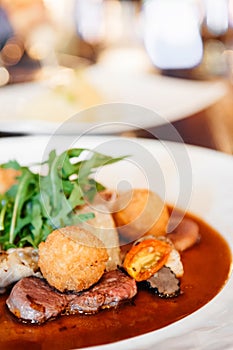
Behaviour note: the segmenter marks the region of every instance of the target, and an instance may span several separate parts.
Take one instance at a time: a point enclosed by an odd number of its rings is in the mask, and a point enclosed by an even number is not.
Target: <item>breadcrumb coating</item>
[[[109,271],[117,269],[117,267],[121,265],[120,252],[120,246],[119,241],[118,232],[115,226],[115,223],[112,216],[109,212],[108,208],[106,206],[99,204],[95,204],[94,207],[85,206],[78,212],[82,213],[93,212],[95,217],[86,221],[82,223],[81,227],[82,227],[92,233],[102,241],[107,250],[109,258],[106,265],[106,270]]]
[[[54,231],[48,236],[45,242],[40,243],[39,248],[39,259],[38,264],[44,277],[50,285],[62,292],[71,290],[78,292],[88,288],[99,280],[104,273],[108,259],[107,251],[100,239],[96,237],[91,233],[77,226],[68,226]]]

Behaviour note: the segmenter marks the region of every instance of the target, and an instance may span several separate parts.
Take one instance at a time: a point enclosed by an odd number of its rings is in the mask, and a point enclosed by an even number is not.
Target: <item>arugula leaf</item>
[[[10,160],[10,161],[6,163],[1,165],[2,168],[11,168],[16,170],[20,170],[20,168],[21,168],[19,163],[15,160]]]
[[[15,233],[16,223],[18,219],[19,221],[21,211],[24,204],[28,197],[29,186],[32,179],[31,172],[27,169],[23,169],[22,176],[21,174],[20,179],[15,199],[14,204],[11,223],[9,235],[9,244],[13,244],[15,237]]]
[[[126,157],[113,158],[85,148],[74,148],[66,151],[59,155],[57,155],[55,150],[51,151],[47,160],[40,165],[47,165],[48,170],[45,175],[34,174],[29,167],[22,166],[16,161],[10,161],[4,164],[0,165],[3,168],[13,168],[20,172],[16,182],[5,194],[0,196],[0,246],[3,250],[12,247],[22,247],[26,245],[37,247],[41,241],[45,240],[50,232],[54,229],[68,225],[76,225],[83,221],[89,220],[94,217],[94,213],[79,213],[76,208],[85,204],[85,200],[91,201],[95,198],[96,193],[103,190],[104,186],[96,181],[91,177],[97,168],[120,161],[120,160]],[[87,153],[89,157],[83,160],[79,160]]]

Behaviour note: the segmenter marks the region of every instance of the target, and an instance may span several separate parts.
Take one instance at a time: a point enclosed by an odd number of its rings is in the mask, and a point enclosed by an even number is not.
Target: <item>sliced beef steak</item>
[[[136,281],[118,270],[114,270],[104,274],[98,283],[93,287],[70,300],[68,312],[73,313],[79,312],[80,313],[94,313],[102,309],[118,306],[120,302],[131,298],[136,295],[137,291]]]
[[[9,309],[15,316],[23,320],[28,321],[32,323],[42,323],[48,319],[56,316],[60,314],[66,307],[68,303],[68,300],[65,294],[60,293],[51,288],[46,281],[40,278],[34,277],[26,277],[17,282],[13,288],[11,292],[9,297],[6,302]]]
[[[118,270],[105,273],[98,283],[86,291],[79,293],[61,293],[53,289],[45,280],[34,277],[28,277],[21,280],[14,286],[9,297],[6,302],[9,309],[15,316],[23,320],[33,323],[42,323],[51,318],[55,317],[64,312],[69,313],[94,313],[105,308],[115,307],[122,301],[132,298],[137,292],[137,288],[135,280]]]

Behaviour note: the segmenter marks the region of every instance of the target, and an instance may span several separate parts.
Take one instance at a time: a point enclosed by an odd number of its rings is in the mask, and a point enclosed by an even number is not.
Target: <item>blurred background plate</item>
[[[0,104],[1,108],[0,123],[0,131],[16,133],[37,133],[49,134],[55,131],[61,124],[81,111],[84,111],[93,106],[111,103],[125,103],[147,108],[157,113],[162,117],[159,121],[152,118],[145,118],[141,115],[121,115],[121,113],[105,116],[95,113],[95,108],[88,115],[82,112],[69,127],[62,128],[62,133],[81,133],[87,129],[102,123],[125,122],[119,128],[115,125],[102,129],[94,128],[93,133],[112,133],[132,129],[133,127],[126,124],[135,124],[142,128],[152,127],[185,118],[215,103],[225,95],[227,90],[225,83],[221,81],[196,81],[174,78],[153,74],[149,72],[132,70],[127,73],[125,70],[127,66],[121,70],[113,66],[102,63],[77,71],[67,68],[60,68],[50,73],[49,78],[44,79],[34,82],[8,85],[0,88]]]

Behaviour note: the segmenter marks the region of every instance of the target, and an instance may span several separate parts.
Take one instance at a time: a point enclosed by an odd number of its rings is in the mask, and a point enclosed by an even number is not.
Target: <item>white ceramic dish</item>
[[[172,122],[189,116],[211,105],[221,98],[226,92],[226,87],[223,82],[199,82],[166,77],[139,71],[128,72],[115,70],[102,64],[87,68],[82,74],[81,78],[71,82],[62,69],[54,72],[51,79],[44,81],[12,85],[0,88],[0,104],[1,108],[0,119],[0,130],[5,132],[39,134],[51,134],[66,121],[65,126],[58,131],[63,134],[81,133],[104,122],[111,123],[107,128],[96,128],[92,129],[92,134],[115,133],[134,129],[135,125],[140,128],[146,128]],[[125,113],[126,109],[117,109],[112,113],[103,109],[98,110],[94,109],[89,113],[82,112],[91,107],[108,103],[127,104],[136,106]],[[58,93],[51,89],[52,85],[61,83],[67,86],[65,94]],[[156,112],[161,118],[156,118],[143,112],[140,107]],[[66,123],[75,115],[75,123]],[[121,125],[112,123],[111,122],[121,123]],[[134,113],[137,106],[139,110]]]
[[[0,146],[3,151],[0,156],[0,162],[4,162],[10,159],[16,159],[25,164],[43,160],[45,155],[50,149],[55,148],[59,151],[75,146],[86,147],[113,155],[131,154],[131,159],[107,167],[98,173],[97,177],[108,186],[117,186],[122,180],[133,186],[148,186],[159,193],[170,203],[177,203],[183,209],[188,210],[201,217],[220,232],[228,242],[233,252],[233,220],[232,211],[233,185],[232,181],[233,175],[233,161],[232,157],[221,153],[193,146],[185,146],[181,144],[151,140],[102,137],[98,136],[94,137],[54,137],[50,138],[45,137],[33,137],[0,139]],[[130,339],[102,346],[89,348],[93,350],[152,350],[156,348],[162,350],[185,350],[190,349],[207,350],[220,349],[227,350],[233,348],[233,335],[232,331],[233,323],[233,278],[232,275],[226,285],[219,294],[201,309],[181,320],[162,329]]]

